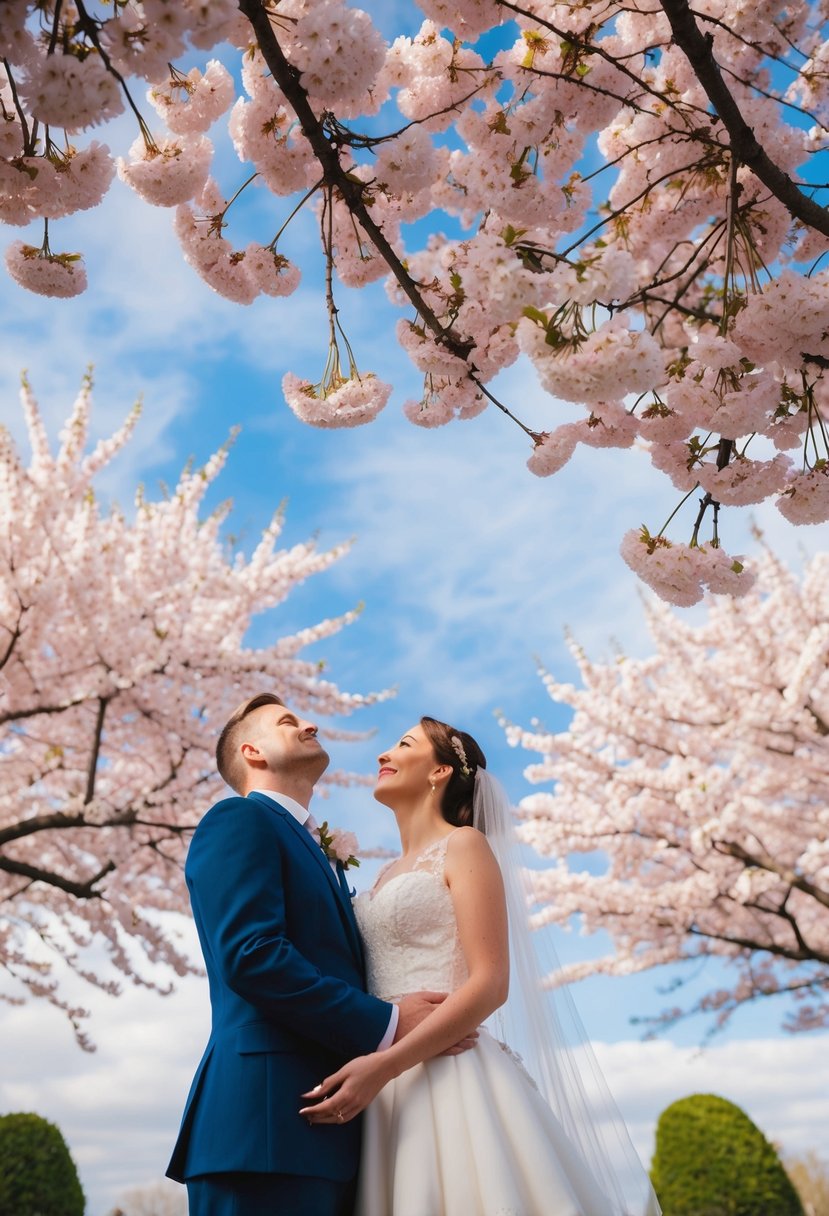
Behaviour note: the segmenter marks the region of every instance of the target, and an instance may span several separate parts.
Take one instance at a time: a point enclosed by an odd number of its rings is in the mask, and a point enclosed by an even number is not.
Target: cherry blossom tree
[[[189,910],[182,869],[187,840],[203,811],[222,790],[212,755],[216,734],[235,706],[255,689],[272,688],[290,704],[315,715],[345,715],[377,698],[346,694],[321,676],[321,662],[301,656],[306,646],[335,634],[356,617],[353,611],[256,647],[246,640],[252,621],[284,601],[294,587],[342,557],[346,546],[319,552],[311,542],[278,549],[282,519],[278,513],[249,557],[228,551],[221,530],[228,506],[200,519],[199,508],[227,458],[223,448],[200,469],[186,469],[172,495],[155,502],[138,493],[133,517],[102,508],[94,492],[94,478],[127,443],[138,416],[135,409],[120,429],[86,454],[91,385],[86,379],[53,455],[33,394],[24,382],[22,397],[32,453],[25,467],[5,427],[0,430],[0,834],[0,962],[6,980],[0,998],[44,997],[69,1014],[81,1044],[88,1046],[80,1024],[85,1013],[63,996],[65,967],[107,991],[117,991],[117,977],[159,988],[158,974],[184,974],[194,969],[171,913]]]
[[[696,1011],[714,1013],[718,1025],[742,1004],[783,992],[796,998],[798,1013],[787,1021],[791,1030],[829,1025],[829,553],[814,557],[800,580],[767,551],[762,554],[757,584],[744,599],[712,598],[703,624],[690,624],[658,600],[645,609],[655,652],[647,659],[594,663],[573,645],[581,680],[579,688],[543,675],[551,699],[574,710],[569,728],[557,734],[505,724],[510,742],[539,755],[525,773],[532,784],[555,783],[554,791],[535,793],[521,800],[522,837],[555,864],[534,874],[538,922],[568,925],[575,917],[585,933],[609,933],[614,953],[564,967],[564,980],[595,974],[624,975],[670,963],[725,959],[734,978],[730,986],[716,987],[695,1004]],[[677,1006],[656,1021],[671,1021],[683,1012]],[[592,866],[581,858],[595,853]]]
[[[409,421],[428,427],[473,417],[491,402],[528,434],[530,470],[542,477],[557,472],[577,447],[643,448],[686,501],[697,496],[682,542],[666,535],[675,514],[624,535],[623,557],[659,595],[676,604],[696,603],[706,590],[744,595],[754,575],[720,546],[719,509],[772,499],[793,524],[829,519],[826,370],[829,365],[829,215],[815,157],[828,143],[829,53],[824,5],[816,0],[637,0],[599,4],[560,0],[420,0],[421,27],[387,45],[367,13],[337,0],[54,0],[6,0],[0,37],[0,219],[18,227],[40,222],[42,235],[10,244],[5,264],[17,282],[34,291],[71,298],[87,287],[82,255],[53,248],[61,217],[99,204],[116,173],[149,204],[171,208],[185,259],[212,289],[240,303],[294,292],[301,272],[290,258],[290,219],[303,206],[317,207],[331,339],[320,379],[299,368],[284,377],[285,399],[298,416],[318,427],[368,423],[387,403],[391,388],[358,364],[341,326],[334,282],[354,288],[385,277],[391,302],[403,308],[396,336],[424,377],[423,396],[403,406]],[[530,361],[551,400],[549,428],[534,431],[494,394],[490,382],[521,355]],[[274,195],[272,229],[236,248],[228,231],[253,182]],[[82,134],[127,110],[136,118],[136,139],[118,155]],[[219,183],[210,173],[222,117],[243,168],[238,182]]]

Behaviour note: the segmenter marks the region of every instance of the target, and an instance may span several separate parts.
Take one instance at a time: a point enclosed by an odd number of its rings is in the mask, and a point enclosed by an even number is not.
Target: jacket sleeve
[[[339,978],[324,974],[298,950],[288,933],[285,900],[285,875],[295,858],[277,815],[252,799],[232,798],[216,805],[202,821],[192,841],[186,867],[194,913],[201,927],[203,947],[212,953],[214,966],[224,982],[265,1016],[291,1032],[356,1056],[377,1048],[388,1027],[393,1007]]]

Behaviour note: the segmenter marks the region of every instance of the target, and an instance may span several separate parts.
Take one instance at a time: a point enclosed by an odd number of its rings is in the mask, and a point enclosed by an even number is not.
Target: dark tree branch
[[[111,860],[94,876],[85,883],[79,883],[52,872],[45,870],[5,857],[0,857],[0,870],[28,879],[32,882],[40,882],[57,888],[80,899],[102,898],[101,893],[94,890],[95,885],[104,877],[116,868]]]
[[[61,703],[10,710],[0,715],[0,727],[8,722],[47,715],[63,713],[69,709],[85,704],[87,700],[84,696],[79,698]]]
[[[23,611],[22,609],[13,629],[9,629],[10,638],[7,646],[2,656],[0,656],[0,671],[4,667],[10,658],[16,645],[22,634],[22,625]]]
[[[101,697],[98,702],[98,708],[96,716],[95,729],[88,770],[87,785],[84,800],[84,805],[90,804],[94,796],[95,782],[103,731],[103,726],[109,698]]]
[[[4,828],[0,829],[0,847],[8,843],[42,831],[47,831],[57,829],[69,829],[87,826],[82,813],[67,814],[60,811],[47,815],[36,816],[19,821]]]
[[[746,165],[786,208],[792,216],[825,235],[829,235],[829,212],[802,193],[790,177],[771,160],[756,138],[752,129],[744,119],[737,103],[726,85],[712,50],[712,36],[702,34],[687,0],[659,0],[670,23],[675,44],[684,52],[716,112],[729,134],[733,156],[740,163]]]

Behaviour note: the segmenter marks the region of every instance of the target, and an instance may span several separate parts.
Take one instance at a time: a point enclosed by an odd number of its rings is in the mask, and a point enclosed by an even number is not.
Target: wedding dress
[[[363,1152],[355,1216],[608,1216],[610,1209],[604,1193],[516,1055],[483,1028],[476,1047],[459,1055],[438,1057],[416,1066],[386,1085],[364,1114]],[[449,833],[419,854],[413,869],[384,880],[382,871],[373,891],[360,894],[353,905],[365,946],[369,991],[389,1002],[416,990],[454,991],[468,978],[450,893],[443,876]]]

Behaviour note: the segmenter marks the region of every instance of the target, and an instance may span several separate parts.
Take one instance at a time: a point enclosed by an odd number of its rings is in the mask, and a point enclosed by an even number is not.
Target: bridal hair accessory
[[[485,834],[500,867],[504,883],[509,926],[510,981],[508,1002],[492,1016],[491,1026],[496,1038],[521,1052],[523,1064],[581,1156],[605,1198],[601,1216],[660,1216],[660,1207],[647,1174],[634,1149],[623,1120],[610,1093],[567,987],[551,988],[545,977],[559,971],[559,963],[548,931],[544,936],[532,933],[529,922],[530,896],[520,843],[514,830],[512,809],[503,787],[483,766],[477,766],[473,796],[473,826]],[[543,960],[534,945],[538,938]]]
[[[358,839],[354,833],[333,827],[330,828],[328,822],[324,821],[314,832],[325,855],[329,860],[341,864],[345,871],[350,867],[359,867],[360,861],[356,855],[359,851]]]
[[[472,774],[462,742],[458,736],[452,735],[450,738],[450,742],[460,761],[461,766],[460,769],[461,774],[464,778],[468,778]]]

